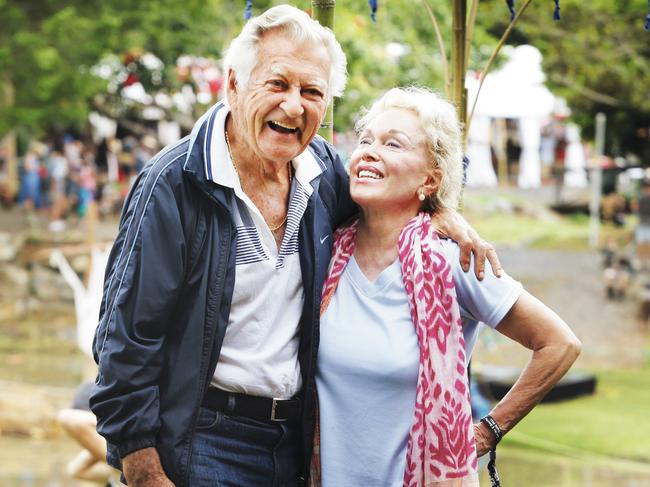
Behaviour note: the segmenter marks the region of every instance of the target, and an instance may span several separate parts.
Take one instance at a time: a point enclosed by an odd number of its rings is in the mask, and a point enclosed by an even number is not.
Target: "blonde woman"
[[[456,208],[462,183],[462,162],[460,130],[453,106],[432,92],[416,88],[389,90],[358,123],[359,143],[350,161],[350,189],[353,200],[362,208],[358,220],[336,232],[329,274],[323,293],[317,379],[320,416],[320,464],[323,486],[478,486],[477,458],[495,447],[497,441],[523,417],[566,372],[579,353],[580,343],[563,320],[506,275],[497,280],[488,265],[483,282],[460,268],[458,247],[453,241],[440,239],[431,226],[430,215],[444,208]],[[472,423],[465,363],[474,343],[478,320],[532,350],[531,360],[511,392],[479,424]],[[316,473],[311,480],[317,485],[319,479]]]

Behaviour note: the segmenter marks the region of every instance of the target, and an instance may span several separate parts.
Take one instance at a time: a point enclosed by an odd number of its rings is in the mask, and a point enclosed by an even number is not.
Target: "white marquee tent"
[[[490,151],[491,136],[490,131],[492,119],[519,119],[519,138],[522,149],[519,164],[518,186],[525,188],[538,187],[541,183],[540,139],[542,123],[550,117],[561,103],[543,84],[545,77],[541,67],[542,56],[538,49],[529,45],[504,48],[508,60],[501,69],[488,74],[483,85],[474,113],[469,132],[467,153],[470,159],[470,164],[467,171],[467,186],[496,186],[497,179],[493,169]],[[468,90],[468,104],[470,109],[476,98],[479,82],[475,76],[469,75],[466,80],[466,86]],[[571,181],[576,185],[582,185],[587,181],[582,181],[575,175]],[[584,168],[584,156],[581,164]],[[576,168],[580,174],[582,169]]]

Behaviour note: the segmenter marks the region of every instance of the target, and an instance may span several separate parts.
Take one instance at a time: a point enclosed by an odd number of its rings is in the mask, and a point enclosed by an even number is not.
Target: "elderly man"
[[[308,470],[315,417],[314,370],[318,340],[319,300],[330,257],[333,230],[356,211],[349,197],[347,176],[333,148],[316,135],[329,101],[344,92],[346,59],[333,34],[296,8],[280,5],[251,20],[232,43],[225,59],[227,103],[214,106],[197,122],[191,136],[161,151],[142,171],[125,204],[119,232],[108,265],[100,320],[94,346],[99,373],[90,403],[98,419],[98,430],[108,441],[108,462],[121,469],[130,486],[190,485],[277,486],[303,485]],[[469,262],[468,226],[453,213],[441,225],[460,229],[454,237],[467,243],[464,259]],[[488,245],[480,243],[478,257],[480,271]]]

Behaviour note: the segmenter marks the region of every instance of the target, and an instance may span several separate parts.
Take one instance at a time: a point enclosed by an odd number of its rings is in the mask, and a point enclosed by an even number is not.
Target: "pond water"
[[[536,451],[519,451],[508,448],[507,452],[499,452],[497,460],[498,472],[503,486],[508,487],[514,486],[521,487],[650,487],[650,465],[646,468],[627,468],[616,466],[603,466],[590,462],[551,455]],[[485,468],[481,475],[480,486],[490,486],[489,477]]]

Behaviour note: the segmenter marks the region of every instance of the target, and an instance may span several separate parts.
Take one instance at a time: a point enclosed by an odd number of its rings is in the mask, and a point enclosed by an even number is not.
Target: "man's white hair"
[[[432,171],[438,168],[441,176],[437,192],[426,199],[423,205],[423,210],[433,212],[441,207],[455,209],[458,205],[463,183],[463,157],[461,135],[461,129],[455,107],[449,102],[436,93],[424,88],[414,87],[393,88],[376,101],[357,123],[355,127],[358,133],[362,132],[375,117],[390,109],[402,109],[409,110],[417,116],[425,136],[431,164]]]
[[[274,30],[286,33],[287,37],[297,44],[312,43],[323,45],[326,49],[331,62],[327,96],[329,101],[334,97],[342,96],[347,81],[346,58],[340,45],[331,30],[322,26],[303,11],[288,5],[279,5],[269,9],[262,14],[249,20],[240,33],[231,43],[224,57],[224,72],[227,73],[229,69],[233,69],[238,84],[243,87],[247,86],[252,71],[258,62],[258,45],[265,33]]]

